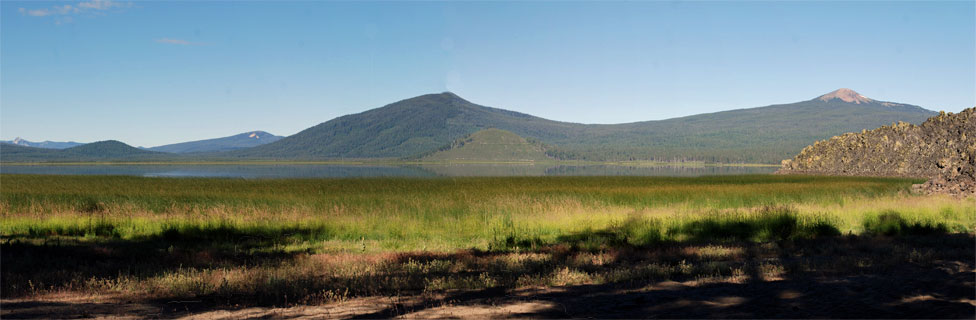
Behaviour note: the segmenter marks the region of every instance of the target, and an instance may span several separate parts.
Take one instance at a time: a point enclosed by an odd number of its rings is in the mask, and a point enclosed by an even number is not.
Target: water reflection
[[[523,164],[453,164],[431,165],[330,165],[316,164],[194,165],[175,165],[10,165],[0,166],[0,173],[19,174],[98,175],[119,175],[157,177],[217,177],[240,178],[303,178],[348,177],[430,177],[493,176],[688,176],[771,173],[778,168],[772,167],[688,166],[628,166],[606,165],[545,165]]]

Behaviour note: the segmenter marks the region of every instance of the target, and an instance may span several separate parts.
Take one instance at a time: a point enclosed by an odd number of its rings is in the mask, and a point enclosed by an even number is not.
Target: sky
[[[87,0],[62,2],[0,1],[0,140],[15,139],[89,142],[113,139],[137,146],[150,146],[227,136],[257,129],[286,136],[342,115],[356,113],[423,94],[451,91],[474,103],[526,113],[554,120],[585,123],[618,123],[660,119],[806,100],[845,86],[873,99],[920,105],[928,109],[955,112],[976,105],[976,5],[974,1],[926,2],[459,2],[179,1],[128,2]]]

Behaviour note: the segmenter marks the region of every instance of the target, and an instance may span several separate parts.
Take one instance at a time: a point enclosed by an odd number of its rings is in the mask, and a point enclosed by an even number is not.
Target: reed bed
[[[911,179],[757,175],[686,178],[644,177],[558,177],[295,179],[267,180],[94,176],[1,175],[0,180],[0,231],[3,259],[2,297],[28,297],[60,292],[121,293],[153,299],[184,299],[204,297],[217,304],[269,305],[319,303],[359,296],[433,292],[460,289],[616,283],[638,284],[653,280],[686,279],[737,281],[758,277],[775,278],[787,273],[823,269],[864,270],[894,266],[907,260],[967,259],[976,222],[976,200],[910,194]],[[770,260],[797,246],[820,253],[818,257],[791,262]],[[921,240],[923,245],[890,243],[874,237],[921,237],[941,234],[939,240]],[[870,267],[858,258],[865,244],[873,246]],[[837,250],[839,261],[826,267],[821,264]],[[823,240],[843,249],[825,249]]]
[[[681,227],[700,220],[745,221],[770,214],[770,210],[791,216],[801,226],[829,226],[844,234],[865,232],[865,220],[892,213],[912,223],[940,225],[952,232],[970,232],[976,224],[976,203],[947,197],[910,195],[908,189],[916,180],[899,179],[754,175],[690,178],[604,177],[533,177],[422,179],[385,178],[373,179],[300,179],[274,180],[151,178],[113,176],[38,176],[5,175],[0,178],[0,235],[7,237],[46,237],[59,236],[133,240],[163,237],[213,237],[217,240],[234,241],[240,237],[271,237],[295,250],[376,252],[413,250],[496,249],[499,241],[516,242],[552,243],[564,236],[591,231],[639,227],[636,233],[661,233],[658,240],[682,240]]]

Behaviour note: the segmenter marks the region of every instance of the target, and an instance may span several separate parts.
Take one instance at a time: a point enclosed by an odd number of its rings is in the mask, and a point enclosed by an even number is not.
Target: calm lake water
[[[745,174],[765,174],[774,172],[777,168],[773,167],[716,167],[576,165],[488,164],[412,165],[324,165],[320,164],[242,165],[229,164],[213,165],[189,165],[176,164],[172,165],[18,165],[0,166],[0,173],[19,174],[96,175],[122,175],[152,177],[216,177],[239,178],[314,178],[337,177],[449,177],[472,176],[691,176]]]

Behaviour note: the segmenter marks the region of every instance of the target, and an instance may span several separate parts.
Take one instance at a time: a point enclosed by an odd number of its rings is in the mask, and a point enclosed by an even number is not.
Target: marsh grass
[[[682,279],[772,279],[797,271],[824,270],[840,272],[960,256],[976,225],[976,203],[970,200],[908,194],[911,179],[785,176],[731,176],[688,178],[630,177],[540,177],[417,179],[392,178],[247,180],[237,179],[174,179],[103,176],[55,176],[1,175],[0,180],[0,231],[3,260],[2,297],[23,297],[55,292],[120,292],[160,299],[205,298],[214,303],[272,305],[334,301],[349,297],[505,287],[627,283],[636,285],[653,280]],[[921,237],[947,238],[955,246],[943,253],[930,241],[919,247],[881,242],[899,253],[890,259],[882,254],[858,261],[857,246],[878,244],[875,237]],[[798,245],[818,258],[783,260],[784,254]],[[834,265],[822,263],[834,253],[839,259]]]
[[[724,222],[722,229],[739,226],[739,233],[717,236],[740,239],[747,233],[756,240],[771,239],[773,230],[756,224],[771,222],[776,210],[788,210],[777,219],[794,219],[799,232],[808,232],[813,225],[832,226],[843,233],[863,233],[865,217],[893,209],[909,221],[941,223],[954,232],[973,230],[973,204],[949,199],[906,195],[912,180],[869,178],[769,176],[726,176],[690,178],[608,177],[542,177],[423,179],[382,178],[374,179],[295,179],[273,180],[213,179],[171,179],[101,176],[37,176],[3,175],[0,187],[0,234],[7,236],[69,236],[138,239],[163,235],[231,241],[243,237],[273,238],[278,242],[296,245],[307,242],[309,249],[317,251],[343,251],[366,244],[366,251],[480,249],[551,243],[571,234],[603,229],[619,233],[629,229],[626,241],[635,244],[694,238]],[[699,235],[683,229],[692,221]]]
[[[781,176],[725,176],[694,178],[585,177],[410,179],[399,178],[250,180],[234,179],[171,179],[101,176],[47,176],[3,175],[0,187],[0,235],[7,237],[65,237],[108,238],[135,241],[158,238],[171,242],[214,244],[268,243],[291,250],[321,252],[378,252],[412,250],[452,250],[456,249],[507,250],[570,242],[589,247],[625,244],[639,246],[669,241],[712,240],[770,241],[828,234],[874,232],[880,215],[898,216],[906,227],[896,224],[881,232],[887,234],[916,225],[936,225],[944,232],[970,232],[974,225],[976,205],[964,200],[908,195],[907,188],[914,181],[905,179]]]

